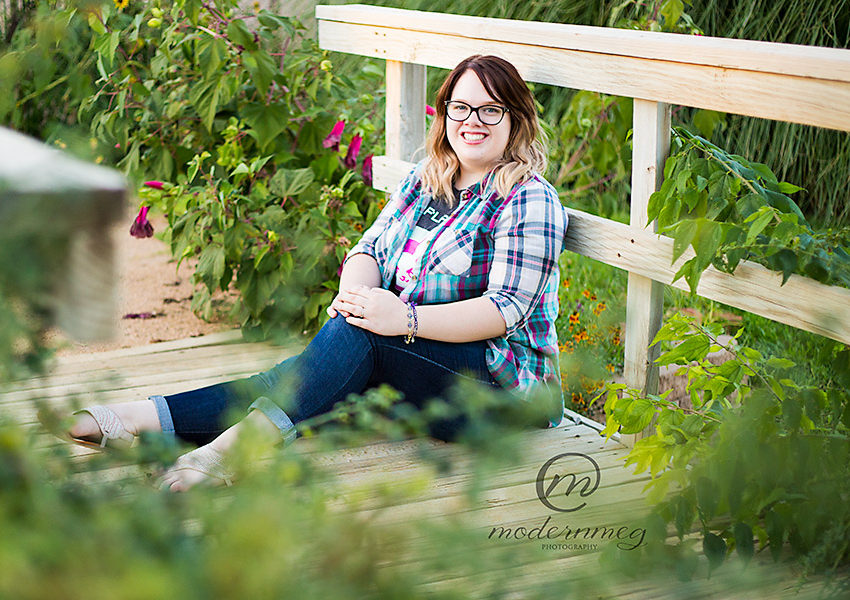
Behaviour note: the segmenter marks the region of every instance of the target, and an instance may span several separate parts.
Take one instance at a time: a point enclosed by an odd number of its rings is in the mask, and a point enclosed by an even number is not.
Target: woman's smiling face
[[[509,112],[504,114],[502,121],[496,125],[487,125],[481,122],[477,113],[472,112],[464,122],[453,121],[446,116],[446,133],[449,144],[454,151],[460,163],[460,172],[455,185],[459,190],[479,181],[503,156],[508,143],[511,129],[511,116]],[[505,106],[490,96],[474,71],[468,69],[456,82],[450,97],[451,101],[461,101],[473,107],[491,104]]]

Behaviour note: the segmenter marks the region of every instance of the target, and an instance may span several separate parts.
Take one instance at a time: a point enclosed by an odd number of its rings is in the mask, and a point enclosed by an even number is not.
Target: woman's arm
[[[431,304],[416,307],[418,326],[418,337],[456,343],[488,339],[506,334],[506,324],[494,302],[485,296],[443,304]],[[341,291],[334,303],[334,308],[345,315],[349,323],[381,335],[406,335],[408,331],[408,306],[389,290],[375,287],[358,286],[349,290]]]
[[[368,288],[381,287],[381,274],[376,260],[370,254],[360,253],[348,257],[344,264],[340,279],[339,288],[340,292],[326,310],[331,318],[335,318],[338,310],[346,317],[350,316],[349,312],[344,309],[343,304],[339,301],[342,293],[361,286]]]

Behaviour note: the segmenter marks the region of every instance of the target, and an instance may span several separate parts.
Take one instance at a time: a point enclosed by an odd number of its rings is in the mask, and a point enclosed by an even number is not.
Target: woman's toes
[[[88,413],[80,413],[69,429],[68,432],[71,437],[85,439],[91,438],[98,441],[102,435],[100,428],[92,415]]]

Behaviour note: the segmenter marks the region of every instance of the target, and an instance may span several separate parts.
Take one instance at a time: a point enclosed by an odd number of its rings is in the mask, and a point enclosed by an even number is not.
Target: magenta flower
[[[355,135],[349,145],[347,153],[343,163],[347,168],[352,169],[356,166],[357,154],[358,156],[362,143],[362,139],[360,135]]]
[[[130,229],[130,233],[133,237],[140,238],[147,238],[152,236],[154,232],[153,227],[147,219],[147,214],[150,207],[142,206]]]
[[[323,144],[324,148],[332,149],[334,151],[339,151],[339,145],[345,125],[345,122],[340,120],[336,122],[329,135],[324,139]]]
[[[435,108],[427,104],[426,103],[425,111],[427,116],[435,116],[436,112]]]
[[[150,181],[148,181],[144,183],[145,186],[156,189],[161,190],[163,189],[163,182],[154,180]]]
[[[361,174],[363,179],[367,186],[372,186],[372,161],[373,155],[371,154],[366,156],[363,162]]]

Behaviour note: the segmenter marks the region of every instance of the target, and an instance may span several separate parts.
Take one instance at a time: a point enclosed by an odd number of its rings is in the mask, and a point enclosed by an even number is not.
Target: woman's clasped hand
[[[332,319],[339,315],[345,318],[348,323],[380,335],[388,336],[403,335],[408,332],[407,306],[397,295],[388,290],[380,288],[370,288],[364,285],[358,285],[348,289],[340,291],[327,310]]]

